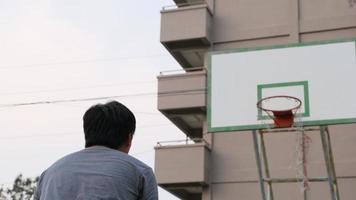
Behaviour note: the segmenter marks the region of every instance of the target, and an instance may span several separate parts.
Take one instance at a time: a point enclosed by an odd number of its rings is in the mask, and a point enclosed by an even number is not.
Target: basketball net
[[[296,130],[296,134],[294,158],[294,162],[293,167],[295,169],[296,173],[296,178],[297,180],[301,180],[300,183],[300,190],[302,193],[306,191],[311,190],[310,189],[307,166],[308,162],[308,156],[309,148],[312,142],[311,138],[305,133],[304,128],[304,126],[301,115],[302,116],[301,110],[302,109],[298,108],[295,113],[293,126],[291,128],[297,129]],[[266,120],[261,120],[261,122],[266,130],[266,132],[273,131],[275,128],[275,126],[271,119],[264,119]],[[273,115],[273,113],[266,113],[269,115]]]
[[[298,109],[298,112],[295,116],[295,121],[294,126],[297,130],[296,136],[295,157],[295,158],[296,179],[301,180],[300,185],[301,192],[304,192],[311,189],[310,188],[308,174],[307,166],[308,164],[308,156],[309,148],[311,144],[312,141],[310,137],[305,133],[304,129],[304,125],[301,119],[301,115],[299,111]]]

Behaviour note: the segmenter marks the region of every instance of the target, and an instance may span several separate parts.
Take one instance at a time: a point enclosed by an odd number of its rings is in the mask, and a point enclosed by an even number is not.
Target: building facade
[[[256,0],[174,0],[176,4],[170,7],[164,7],[161,12],[161,42],[170,53],[184,69],[184,73],[158,76],[158,109],[193,141],[184,144],[170,145],[158,144],[155,148],[155,171],[159,185],[181,199],[202,200],[230,200],[239,199],[246,200],[269,199],[268,196],[278,200],[295,199],[353,200],[356,196],[356,125],[333,125],[328,127],[331,149],[325,149],[318,128],[306,133],[312,140],[309,147],[307,168],[310,188],[307,192],[302,191],[301,182],[296,179],[295,158],[295,148],[296,138],[294,132],[283,132],[264,135],[264,143],[269,165],[267,175],[263,174],[265,182],[261,183],[260,169],[266,174],[265,168],[259,169],[253,135],[251,131],[240,131],[212,133],[207,130],[207,63],[206,58],[208,52],[245,48],[251,48],[322,41],[352,39],[356,39],[356,0],[272,0],[268,1]],[[332,151],[332,168],[328,167],[325,151]]]

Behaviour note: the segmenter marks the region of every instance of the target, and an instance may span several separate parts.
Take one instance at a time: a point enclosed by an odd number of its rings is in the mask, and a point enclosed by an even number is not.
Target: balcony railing
[[[181,2],[185,2],[183,3],[176,3],[175,5],[171,5],[163,6],[162,9],[163,11],[177,9],[183,7],[198,5],[206,4],[206,1],[204,0],[197,0],[199,1],[190,2],[178,1]]]
[[[201,69],[195,68],[188,72],[184,71],[175,71],[163,72],[158,77],[158,109],[190,138],[200,138],[202,135],[202,129],[206,114],[205,115],[206,105],[206,71]]]
[[[203,66],[205,53],[207,52],[212,42],[211,40],[212,36],[211,32],[212,24],[212,12],[209,5],[204,1],[195,2],[186,4],[180,4],[170,7],[164,7],[161,12],[161,28],[160,41],[172,55],[180,64],[184,68],[189,68]]]
[[[202,138],[188,138],[188,137],[184,140],[177,140],[165,141],[161,141],[157,142],[157,147],[166,147],[182,145],[188,145],[192,144],[203,143],[207,145],[209,145],[209,143],[205,140]]]
[[[163,188],[181,198],[186,199],[200,199],[203,188],[209,184],[210,148],[210,146],[204,139],[194,139],[192,140],[180,140],[164,142],[158,142],[155,148],[155,174],[157,179],[157,183]]]

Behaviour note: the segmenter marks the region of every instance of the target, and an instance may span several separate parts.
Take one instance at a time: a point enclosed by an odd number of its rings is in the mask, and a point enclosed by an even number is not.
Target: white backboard
[[[355,41],[344,41],[319,44],[304,44],[267,48],[231,51],[225,52],[214,52],[209,55],[208,100],[208,128],[210,132],[259,129],[266,128],[266,117],[264,113],[257,109],[256,104],[259,99],[270,96],[279,95],[285,95],[297,97],[303,102],[300,111],[300,119],[305,126],[356,123],[356,48]],[[272,119],[267,123],[272,124]]]

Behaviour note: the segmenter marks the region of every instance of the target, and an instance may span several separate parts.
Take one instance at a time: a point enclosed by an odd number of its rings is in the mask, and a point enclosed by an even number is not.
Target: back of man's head
[[[135,118],[133,114],[127,107],[120,103],[116,101],[112,101],[105,104],[98,104],[93,106],[86,111],[83,117],[83,125],[85,136],[85,147],[90,147],[96,145],[105,146],[113,149],[117,149],[123,145],[124,145],[128,138],[134,134],[136,126],[136,122]]]

